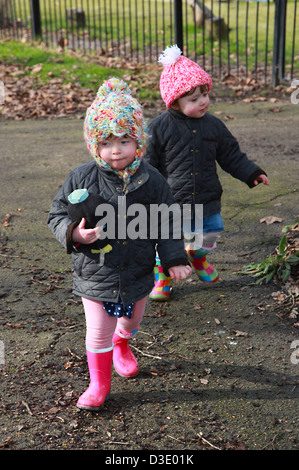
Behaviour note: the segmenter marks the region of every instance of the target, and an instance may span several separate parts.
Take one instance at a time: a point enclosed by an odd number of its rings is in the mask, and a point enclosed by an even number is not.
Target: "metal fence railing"
[[[13,39],[27,41],[38,38],[48,45],[57,45],[75,50],[79,49],[85,52],[96,51],[106,55],[126,57],[130,60],[140,62],[155,62],[161,52],[167,45],[178,43],[183,49],[185,54],[219,77],[231,73],[244,75],[253,74],[267,82],[278,83],[281,78],[293,79],[299,68],[299,28],[297,0],[118,0],[0,0],[0,39]]]

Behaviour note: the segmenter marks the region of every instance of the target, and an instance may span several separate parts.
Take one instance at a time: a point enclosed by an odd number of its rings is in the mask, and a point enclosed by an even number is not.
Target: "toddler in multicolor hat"
[[[216,165],[219,164],[221,168],[252,188],[260,183],[268,185],[268,179],[265,172],[242,152],[237,141],[221,120],[207,112],[210,102],[209,93],[212,86],[211,77],[196,63],[183,55],[178,46],[168,46],[160,56],[158,61],[164,66],[160,79],[160,89],[162,98],[168,109],[149,124],[145,160],[157,168],[166,179],[178,204],[191,206],[191,228],[194,229],[196,222],[195,217],[197,205],[202,205],[203,210],[202,223],[202,234],[200,246],[186,245],[188,256],[200,280],[209,283],[217,282],[219,276],[216,269],[206,257],[216,248],[217,240],[223,228],[223,222],[221,214],[221,202],[222,188],[217,173]],[[155,268],[156,284],[150,295],[151,300],[167,300],[171,291],[172,285],[171,279],[166,277],[161,269],[158,256]]]
[[[78,398],[77,406],[82,409],[97,410],[103,405],[110,391],[112,362],[117,373],[124,377],[133,377],[139,372],[138,362],[129,345],[129,341],[139,329],[144,314],[147,298],[154,285],[153,272],[157,248],[164,272],[175,283],[191,274],[192,270],[185,250],[183,235],[175,238],[170,212],[169,217],[169,237],[163,238],[159,226],[154,240],[147,236],[138,236],[138,230],[131,230],[136,224],[132,209],[141,208],[144,219],[137,221],[142,224],[142,230],[150,218],[150,204],[170,206],[174,205],[174,198],[163,176],[154,168],[142,159],[145,148],[145,127],[142,109],[124,81],[113,78],[104,82],[100,88],[94,101],[87,110],[84,125],[84,135],[92,160],[72,170],[53,201],[49,214],[48,223],[58,241],[72,254],[73,266],[73,292],[82,298],[86,321],[86,349],[90,380],[89,388]],[[100,220],[93,222],[93,211]],[[79,213],[83,219],[77,220]]]

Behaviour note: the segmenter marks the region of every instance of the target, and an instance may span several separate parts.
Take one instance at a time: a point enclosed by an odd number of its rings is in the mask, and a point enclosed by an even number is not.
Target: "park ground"
[[[129,381],[113,372],[111,396],[98,413],[80,410],[75,406],[78,397],[88,385],[88,373],[85,354],[85,325],[81,301],[71,293],[72,279],[71,261],[47,227],[47,214],[54,196],[70,170],[89,159],[82,136],[82,118],[19,120],[1,119],[0,124],[0,172],[1,176],[0,231],[0,258],[1,268],[0,313],[2,356],[0,390],[0,448],[11,450],[63,450],[135,451],[263,450],[298,450],[298,357],[294,348],[299,340],[296,279],[257,285],[252,277],[238,273],[247,263],[260,261],[273,253],[280,240],[283,226],[292,222],[298,215],[298,144],[299,106],[291,103],[290,98],[283,97],[272,100],[236,100],[211,103],[211,111],[220,117],[239,140],[241,148],[267,172],[271,184],[252,189],[218,169],[223,186],[223,214],[225,228],[212,259],[220,274],[220,281],[212,286],[201,283],[194,274],[175,288],[167,304],[149,301],[141,329],[131,343],[140,364],[140,374]]]

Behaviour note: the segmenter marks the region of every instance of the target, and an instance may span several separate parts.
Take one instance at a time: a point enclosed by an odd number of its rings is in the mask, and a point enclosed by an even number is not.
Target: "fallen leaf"
[[[72,366],[72,362],[68,361],[64,364],[64,369],[66,369],[66,370],[71,368]]]
[[[75,420],[74,420],[70,422],[69,425],[70,427],[74,429],[78,427],[78,422]]]
[[[6,326],[11,327],[9,328],[19,329],[23,328],[23,325],[18,323],[15,324],[11,323],[6,323]]]
[[[234,120],[237,118],[235,116],[231,115],[225,115],[223,118],[223,120]]]
[[[2,222],[3,227],[8,227],[10,222],[10,220],[12,216],[9,212],[7,215],[6,213],[6,215]]]
[[[57,407],[53,407],[49,409],[48,412],[48,413],[53,414],[55,414],[61,410]]]
[[[39,64],[38,64],[34,66],[33,67],[31,71],[33,74],[41,72],[43,68],[43,66]]]
[[[270,295],[274,298],[279,302],[283,302],[286,299],[287,295],[280,291],[278,292],[274,292]]]
[[[289,316],[289,317],[294,319],[298,317],[299,314],[297,308],[293,308]]]
[[[282,107],[281,106],[277,106],[279,107],[271,108],[268,110],[271,112],[277,113],[281,111]]]
[[[248,335],[248,333],[247,332],[243,332],[238,330],[234,330],[234,334],[237,336],[242,336],[247,337]]]
[[[6,439],[1,443],[0,444],[0,449],[8,447],[11,443],[12,445],[13,440],[12,437],[9,437]]]
[[[266,222],[265,223],[268,225],[272,224],[276,222],[280,223],[284,220],[283,219],[278,217],[272,216],[267,216],[265,217],[261,219],[260,218],[260,223]]]

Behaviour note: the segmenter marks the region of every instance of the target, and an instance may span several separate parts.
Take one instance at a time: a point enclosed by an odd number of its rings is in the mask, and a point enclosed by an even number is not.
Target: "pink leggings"
[[[124,316],[120,318],[109,316],[105,310],[101,301],[96,301],[84,298],[82,298],[85,313],[86,323],[86,348],[93,352],[102,352],[102,350],[112,349],[112,339],[114,332],[121,332],[124,337],[131,337],[135,330],[138,330],[144,314],[147,298],[145,297],[135,302],[131,319]]]

